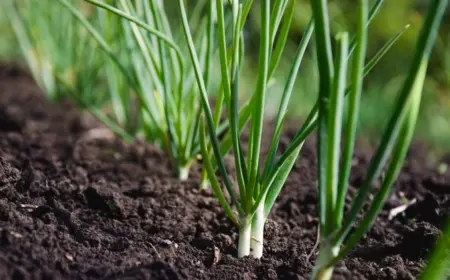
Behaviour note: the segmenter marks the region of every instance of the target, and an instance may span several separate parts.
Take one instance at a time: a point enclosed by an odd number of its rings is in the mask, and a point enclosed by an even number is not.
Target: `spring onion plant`
[[[70,16],[69,12],[58,5],[54,5],[54,1],[44,0],[40,1],[30,0],[4,0],[0,5],[15,34],[22,53],[33,77],[38,85],[49,98],[55,101],[63,98],[71,98],[76,101],[80,101],[84,104],[92,104],[89,106],[102,106],[108,98],[100,81],[100,72],[104,58],[98,48],[96,43],[80,24]],[[97,20],[95,11],[77,1],[71,0],[83,13],[88,20],[95,24]],[[91,92],[100,92],[95,95]]]
[[[289,29],[291,21],[291,15],[284,15],[282,22],[280,18],[276,18],[278,28],[272,32],[279,37],[278,38],[270,61],[267,80],[270,80],[273,76],[283,53],[288,37]],[[309,113],[304,124],[297,134],[288,152],[292,152],[295,146],[299,145],[313,130],[317,125],[317,121],[318,105],[316,104]],[[385,43],[385,44],[366,64],[364,70],[364,77],[370,72],[380,60],[405,32],[410,27],[407,25],[398,32],[398,33]],[[252,107],[256,99],[256,95],[252,95],[254,96],[242,106],[239,112],[239,126],[240,132],[245,127],[252,113]],[[233,148],[232,135],[230,131],[220,140],[219,147],[223,157]],[[368,22],[367,21],[367,28],[383,4],[384,0],[376,0],[370,10]],[[210,185],[206,168],[203,167],[201,179],[201,188],[206,188]],[[224,100],[223,91],[220,91],[217,101],[220,109]],[[217,170],[218,166],[213,153],[211,153],[210,159],[214,170]],[[350,56],[353,53],[355,45],[355,38],[353,38],[350,44],[349,51]],[[276,1],[274,7],[280,8],[290,1]],[[245,13],[249,12],[253,1],[247,1],[245,5]],[[214,117],[215,121],[222,111],[215,111]],[[350,88],[345,92],[348,93]]]
[[[358,20],[355,51],[355,57],[350,65],[347,59],[349,42],[348,33],[344,32],[336,35],[336,49],[332,49],[332,38],[330,34],[330,23],[326,0],[311,0],[315,24],[319,74],[320,78],[317,152],[318,156],[319,228],[320,235],[319,252],[313,272],[312,279],[331,279],[334,265],[348,254],[350,250],[354,248],[368,230],[382,208],[400,171],[412,138],[418,114],[427,66],[442,18],[449,0],[431,0],[429,6],[429,10],[417,43],[415,55],[402,89],[394,103],[393,111],[389,118],[388,124],[382,135],[381,141],[369,165],[365,179],[352,203],[348,212],[344,214],[345,201],[355,139],[364,70],[364,65],[367,43],[368,0],[358,0]],[[346,111],[344,98],[348,77],[351,83],[351,88],[348,98],[348,106]],[[381,185],[376,191],[373,201],[368,201],[369,194],[379,179]],[[367,212],[363,214],[361,220],[357,219],[366,202],[370,204]]]
[[[264,1],[261,12],[261,19],[263,26],[261,33],[258,79],[252,99],[253,103],[250,110],[252,116],[250,132],[249,154],[245,157],[240,137],[239,113],[238,102],[239,76],[244,51],[243,28],[253,1],[248,1],[243,4],[238,1],[230,1],[233,13],[231,43],[228,44],[225,32],[224,13],[224,3],[220,0],[216,1],[217,17],[217,26],[222,84],[224,91],[224,103],[226,108],[236,167],[236,175],[239,192],[239,197],[225,168],[224,161],[216,134],[214,120],[208,103],[205,82],[201,74],[199,59],[194,46],[183,1],[179,0],[180,12],[182,16],[185,35],[190,51],[192,62],[194,66],[198,85],[202,94],[202,101],[206,123],[201,121],[200,135],[203,163],[207,171],[211,186],[229,218],[239,229],[238,257],[250,255],[251,248],[253,257],[260,258],[262,254],[263,244],[263,231],[266,218],[295,160],[301,146],[297,145],[291,155],[284,159],[285,163],[275,167],[273,163],[284,118],[287,104],[293,89],[295,79],[308,43],[312,35],[312,23],[308,28],[299,46],[289,79],[284,90],[281,103],[271,151],[272,156],[267,157],[263,175],[259,171],[261,142],[263,123],[264,102],[271,65],[277,63],[278,52],[282,52],[285,41],[277,46],[275,38],[281,23],[287,33],[292,18],[295,1],[276,1],[271,13],[271,1]],[[209,141],[211,144],[214,158],[233,204],[237,208],[238,214],[234,213],[224,194],[214,170],[208,145]],[[206,128],[208,129],[210,141],[206,138]]]
[[[240,71],[245,55],[243,31],[247,16],[252,6],[252,1],[241,2],[236,0],[230,2],[233,13],[231,38],[226,37],[224,15],[224,1],[218,0],[214,1],[217,11],[217,26],[224,108],[226,109],[229,131],[222,141],[218,140],[213,116],[207,98],[208,94],[206,84],[202,75],[201,64],[196,51],[183,1],[178,0],[185,34],[202,99],[204,117],[200,127],[200,139],[203,163],[213,190],[227,215],[239,230],[238,257],[250,255],[259,259],[263,252],[264,225],[278,195],[281,190],[306,138],[314,128],[317,120],[317,108],[313,109],[310,115],[286,150],[277,158],[278,145],[286,114],[287,107],[303,57],[313,33],[314,25],[312,20],[302,36],[287,80],[283,90],[272,136],[269,152],[264,161],[261,155],[261,146],[265,97],[269,79],[275,70],[283,52],[296,1],[292,0],[262,1],[260,14],[262,25],[260,39],[258,76],[252,97],[239,110],[238,101],[239,81]],[[234,181],[225,168],[224,158],[229,148],[233,151],[236,170]],[[244,155],[240,134],[248,119],[250,118],[248,152]],[[395,38],[366,65],[365,74],[371,69],[397,38]],[[372,16],[376,13],[382,1],[377,1],[372,11]],[[220,181],[216,174],[217,169],[222,177]],[[232,200],[228,202],[227,195]],[[236,182],[236,188],[232,181]],[[232,207],[236,208],[236,214]],[[353,47],[349,46],[350,52]]]
[[[63,5],[83,24],[110,58],[110,63],[106,67],[112,90],[111,102],[114,115],[110,116],[100,115],[102,120],[120,134],[132,139],[138,135],[151,142],[158,144],[167,152],[180,179],[187,179],[190,168],[200,151],[198,131],[202,109],[199,102],[200,94],[195,82],[195,77],[192,65],[185,62],[188,52],[183,37],[175,21],[169,19],[162,0],[147,1],[143,0],[130,1],[126,0],[110,1],[84,0],[94,6],[108,12],[108,17],[114,17],[120,21],[116,37],[112,38],[106,33],[89,23],[81,13],[67,0],[57,0]],[[214,1],[197,1],[197,14],[189,19],[191,28],[195,30],[194,48],[199,52],[202,77],[208,90],[212,88],[212,68],[214,51],[218,46],[214,40],[216,20]],[[219,122],[215,121],[217,131],[220,132]],[[202,16],[202,11],[206,11],[206,16]]]

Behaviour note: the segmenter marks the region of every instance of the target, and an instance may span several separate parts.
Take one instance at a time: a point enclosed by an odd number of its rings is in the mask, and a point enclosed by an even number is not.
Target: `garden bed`
[[[0,279],[308,279],[315,256],[308,257],[314,246],[317,230],[315,175],[315,147],[312,141],[306,144],[267,222],[264,257],[260,260],[235,258],[237,233],[212,194],[199,190],[199,171],[193,171],[189,181],[180,182],[174,175],[166,155],[150,145],[143,143],[124,144],[104,131],[98,123],[88,116],[79,112],[68,103],[52,104],[45,100],[29,76],[16,67],[2,65],[0,72]],[[427,151],[424,145],[415,143],[411,150],[394,192],[374,226],[355,251],[336,267],[336,279],[414,279],[420,272],[426,256],[438,235],[442,220],[450,215],[450,168],[444,173],[427,164]],[[359,186],[371,151],[359,147],[352,172],[352,185]],[[388,220],[390,210],[415,198],[417,202],[392,220]],[[288,129],[282,144],[295,133]],[[350,193],[355,194],[355,188],[350,186]]]

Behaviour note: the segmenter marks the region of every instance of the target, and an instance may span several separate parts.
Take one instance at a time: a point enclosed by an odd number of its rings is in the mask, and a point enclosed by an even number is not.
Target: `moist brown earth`
[[[53,104],[45,100],[29,76],[17,67],[2,65],[0,72],[0,279],[308,279],[316,255],[309,256],[314,246],[317,231],[315,175],[315,156],[313,139],[306,144],[266,224],[264,256],[261,260],[236,259],[237,231],[228,220],[211,192],[199,190],[199,171],[193,171],[189,180],[181,183],[174,175],[166,155],[150,145],[140,142],[125,144],[106,133],[96,121],[77,110],[68,102]],[[336,267],[335,279],[413,279],[418,276],[439,233],[444,219],[450,215],[450,170],[440,174],[434,166],[427,163],[427,148],[422,144],[414,144],[393,193],[373,227],[355,250]],[[351,177],[350,196],[354,195],[363,178],[372,149],[358,145]],[[416,203],[392,219],[388,219],[390,210],[415,199]],[[284,148],[294,134],[294,129],[287,129],[280,144]],[[441,160],[450,165],[450,157]]]

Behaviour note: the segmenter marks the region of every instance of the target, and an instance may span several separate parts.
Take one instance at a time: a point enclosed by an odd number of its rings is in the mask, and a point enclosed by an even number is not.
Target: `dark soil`
[[[180,182],[174,177],[166,155],[150,145],[142,143],[125,144],[103,132],[97,122],[76,110],[68,103],[52,104],[45,100],[28,75],[16,67],[1,66],[0,74],[0,279],[307,279],[315,257],[308,258],[316,239],[316,205],[314,143],[307,144],[275,206],[266,227],[264,256],[262,260],[236,259],[236,231],[226,218],[213,195],[198,190],[199,174],[195,171],[187,182]],[[442,174],[427,164],[427,149],[422,145],[414,145],[392,195],[375,225],[358,247],[336,269],[336,279],[414,279],[420,272],[427,254],[433,246],[444,218],[450,215],[450,169]],[[371,149],[358,148],[351,180],[350,194],[354,194],[364,175]],[[392,220],[388,220],[389,210],[414,199],[418,201]],[[293,136],[293,130],[288,130],[284,135],[282,146]]]

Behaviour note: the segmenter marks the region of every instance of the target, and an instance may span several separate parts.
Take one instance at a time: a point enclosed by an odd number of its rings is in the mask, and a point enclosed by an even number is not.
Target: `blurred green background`
[[[380,47],[406,25],[410,23],[410,27],[397,43],[381,61],[366,79],[363,100],[359,133],[362,139],[375,139],[384,127],[391,109],[391,105],[403,81],[411,62],[416,42],[428,1],[424,0],[386,0],[370,27],[368,59],[374,55]],[[416,136],[416,140],[425,141],[437,152],[442,151],[449,151],[450,133],[450,9],[445,18],[429,69]],[[298,0],[295,18],[290,37],[290,44],[271,85],[266,108],[269,115],[273,113],[276,108],[282,83],[276,82],[284,79],[290,67],[291,59],[310,16],[309,0]],[[291,118],[300,119],[308,113],[316,99],[318,84],[318,77],[313,53],[309,52],[302,65],[289,111]],[[255,75],[257,66],[258,30],[260,22],[258,17],[259,1],[255,1],[249,24],[246,26],[247,38],[247,48],[250,52],[245,67],[245,82],[242,90],[243,100],[250,94],[256,79]],[[330,10],[333,20],[333,33],[342,30],[354,30],[355,0],[330,1]],[[0,12],[0,60],[7,61],[16,61],[21,59],[15,38],[4,16]],[[176,7],[171,7],[173,1],[167,1],[170,12],[177,14]]]

